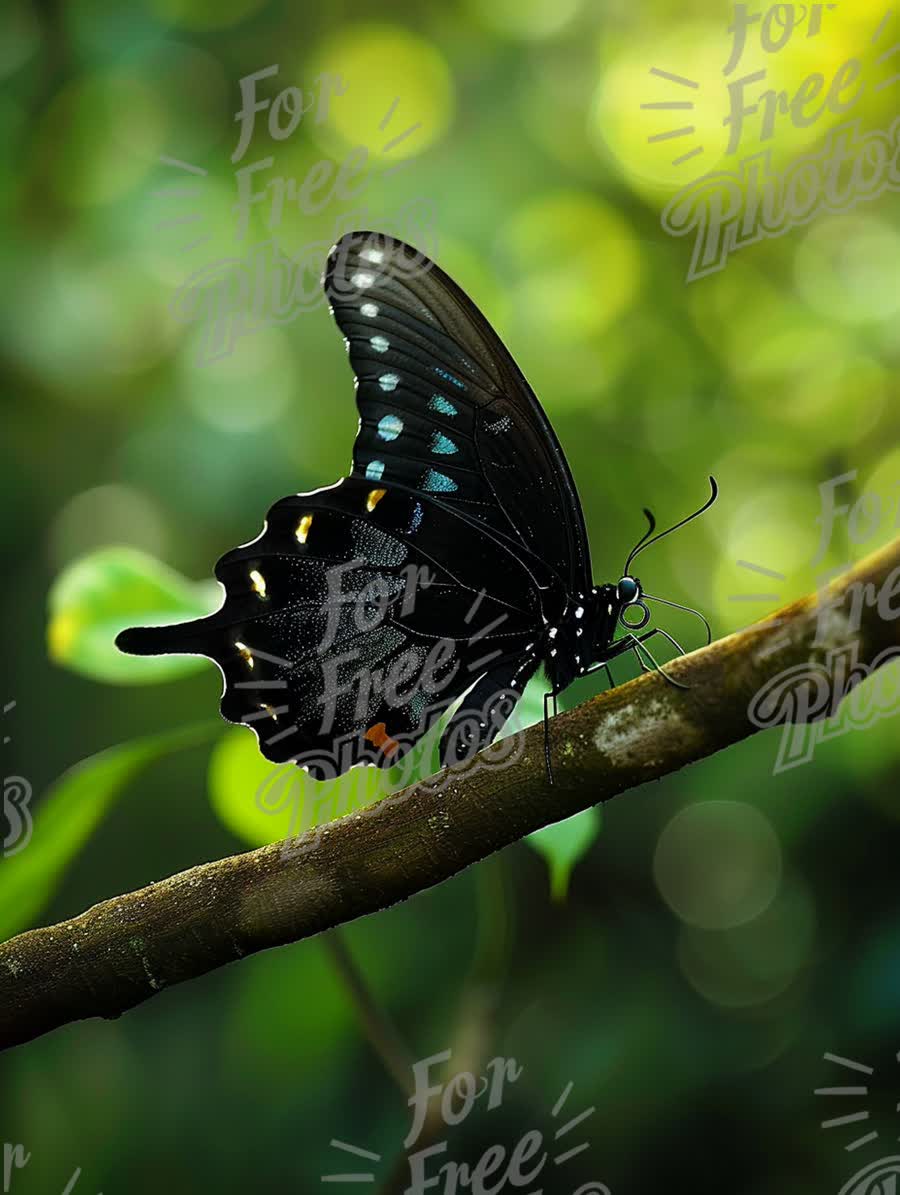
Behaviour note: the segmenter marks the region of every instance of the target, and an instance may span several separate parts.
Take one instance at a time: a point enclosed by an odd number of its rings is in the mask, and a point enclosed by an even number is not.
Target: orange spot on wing
[[[370,742],[375,746],[381,748],[386,756],[391,756],[399,749],[399,743],[387,734],[385,722],[380,722],[369,728],[365,733],[365,739]]]

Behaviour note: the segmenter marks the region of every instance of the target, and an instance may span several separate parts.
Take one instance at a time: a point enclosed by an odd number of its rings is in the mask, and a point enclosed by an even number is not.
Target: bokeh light
[[[661,198],[665,188],[676,188],[721,166],[728,138],[722,126],[722,65],[729,48],[723,25],[693,22],[664,30],[650,29],[625,43],[618,39],[604,43],[595,97],[590,111],[591,129],[598,151],[615,156],[616,163],[643,193]],[[688,86],[651,73],[656,68],[700,86]],[[690,126],[695,132],[662,141],[650,140]],[[642,104],[692,104],[690,109],[642,108]],[[699,149],[694,158],[676,165],[672,163]]]
[[[110,257],[99,255],[92,244],[71,240],[34,255],[29,276],[24,279],[8,319],[16,330],[15,350],[20,359],[64,401],[80,407],[100,406],[118,401],[120,378],[152,366],[172,343],[172,327],[165,310],[167,293],[146,276],[140,262],[133,256]]]
[[[347,27],[320,44],[306,74],[311,78],[327,73],[339,76],[347,93],[334,97],[329,105],[327,120],[322,130],[337,134],[345,145],[365,145],[372,160],[382,160],[386,165],[421,153],[442,138],[454,117],[455,101],[453,82],[446,60],[433,43],[398,26],[365,24]],[[318,125],[312,124],[309,131],[318,139]]]
[[[602,330],[634,300],[640,282],[640,259],[635,239],[625,220],[611,207],[581,192],[556,192],[540,197],[514,213],[502,236],[502,246],[520,277],[515,290],[528,324],[555,343],[576,342]]]
[[[181,356],[179,388],[183,401],[206,421],[234,433],[259,428],[275,421],[285,412],[292,397],[299,392],[297,370],[286,333],[278,327],[263,327],[239,339],[231,352],[212,360],[197,361],[198,338],[205,339],[205,333],[198,333],[187,342]]]
[[[686,925],[681,931],[678,949],[679,963],[688,981],[709,1002],[727,1008],[737,1009],[763,1004],[776,998],[788,989],[811,963],[815,941],[815,912],[809,893],[797,882],[785,887],[759,915],[735,926],[719,929],[702,929]]]
[[[733,801],[713,800],[690,805],[674,816],[659,837],[654,859],[654,875],[661,895],[676,915],[689,925],[706,930],[734,928],[761,915],[775,898],[780,881],[782,865],[781,850],[777,835],[764,815],[749,805]]]
[[[825,221],[812,227],[798,247],[795,259],[795,272],[798,289],[812,309],[826,318],[845,323],[861,323],[890,320],[900,307],[900,289],[889,280],[900,276],[900,236],[884,221],[861,213]]]
[[[106,204],[121,197],[147,174],[164,148],[167,129],[164,106],[150,79],[122,70],[112,70],[76,80],[58,93],[42,119],[31,148],[61,204],[76,206]]]
[[[498,0],[488,5],[480,3],[476,0],[467,0],[468,7],[474,20],[487,29],[510,37],[529,40],[546,38],[558,33],[572,22],[582,5],[582,0]]]
[[[168,541],[165,523],[155,504],[145,495],[131,487],[118,484],[107,484],[94,487],[75,495],[59,510],[48,532],[48,549],[53,564],[58,570],[77,557],[106,544],[127,543],[157,557],[165,557]]]

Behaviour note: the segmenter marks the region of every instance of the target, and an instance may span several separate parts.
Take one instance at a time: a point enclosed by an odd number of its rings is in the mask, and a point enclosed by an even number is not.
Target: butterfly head
[[[623,626],[633,630],[646,626],[650,619],[650,612],[643,600],[643,591],[640,580],[627,574],[620,578],[615,588],[615,605],[618,609],[616,613],[617,619]]]

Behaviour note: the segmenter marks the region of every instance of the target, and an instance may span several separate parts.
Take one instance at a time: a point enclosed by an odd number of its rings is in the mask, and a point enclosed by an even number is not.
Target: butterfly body
[[[617,584],[608,583],[593,587],[585,594],[566,595],[561,611],[546,627],[543,639],[543,663],[553,690],[560,693],[579,677],[587,675],[622,652],[616,645],[625,641],[616,639],[616,632],[621,626],[638,631],[649,621],[649,612],[643,602],[643,592],[639,580],[625,576]],[[629,621],[624,616],[631,608],[640,608],[638,621]]]
[[[634,634],[615,639],[617,625],[641,627],[649,617],[639,582],[626,575],[617,585],[594,586],[582,510],[563,451],[535,395],[488,321],[456,284],[408,244],[360,231],[343,237],[330,254],[322,283],[351,360],[360,418],[351,474],[335,485],[283,498],[270,509],[261,535],[221,557],[214,571],[226,594],[221,608],[206,618],[173,627],[132,628],[117,638],[120,649],[137,654],[190,651],[216,661],[225,680],[222,715],[257,732],[262,753],[275,762],[294,761],[323,778],[359,763],[391,765],[453,706],[441,743],[442,762],[479,750],[496,736],[539,664],[544,664],[554,693],[633,646]],[[623,614],[634,605],[647,614],[643,622],[628,623]]]

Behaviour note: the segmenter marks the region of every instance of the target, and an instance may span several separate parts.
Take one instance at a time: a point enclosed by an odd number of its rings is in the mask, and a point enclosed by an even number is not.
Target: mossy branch
[[[898,541],[858,564],[821,594],[811,595],[752,627],[665,665],[669,674],[690,688],[674,688],[656,673],[644,675],[555,718],[550,725],[555,784],[547,783],[541,725],[525,731],[521,752],[503,767],[484,762],[435,790],[421,784],[295,840],[288,851],[277,844],[195,867],[142,889],[104,901],[69,921],[23,933],[0,946],[0,1048],[7,1048],[84,1017],[114,1018],[167,988],[259,951],[294,942],[389,906],[446,879],[535,830],[708,757],[783,717],[801,722],[832,713],[843,694],[859,677],[900,651],[900,545]]]

